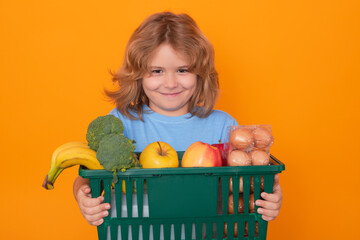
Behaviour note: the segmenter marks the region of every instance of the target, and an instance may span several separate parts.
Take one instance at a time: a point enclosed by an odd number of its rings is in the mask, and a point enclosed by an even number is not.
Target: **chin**
[[[183,105],[179,106],[162,106],[150,107],[152,110],[161,114],[168,116],[179,116],[184,115],[188,113],[188,108]]]

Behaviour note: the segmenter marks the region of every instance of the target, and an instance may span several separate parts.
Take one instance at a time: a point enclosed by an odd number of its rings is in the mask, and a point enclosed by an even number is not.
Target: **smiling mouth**
[[[177,93],[160,93],[165,96],[172,97],[176,96],[180,94],[180,92],[175,92]]]

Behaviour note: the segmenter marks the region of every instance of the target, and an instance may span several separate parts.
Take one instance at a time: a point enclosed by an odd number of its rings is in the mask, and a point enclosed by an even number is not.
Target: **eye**
[[[162,70],[160,69],[154,69],[156,70],[152,70],[151,73],[154,74],[158,74],[162,73]]]
[[[178,69],[178,72],[181,73],[187,73],[188,71],[188,69],[184,68]]]

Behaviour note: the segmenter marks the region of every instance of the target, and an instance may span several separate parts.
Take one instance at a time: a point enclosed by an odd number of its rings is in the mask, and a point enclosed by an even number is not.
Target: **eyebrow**
[[[181,66],[176,67],[178,68],[189,68],[189,66],[187,65],[183,65]],[[164,67],[156,66],[150,66],[150,68],[162,68]]]

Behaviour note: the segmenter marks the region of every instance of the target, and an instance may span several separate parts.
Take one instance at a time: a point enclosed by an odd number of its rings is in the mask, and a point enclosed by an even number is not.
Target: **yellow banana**
[[[58,147],[53,153],[51,161],[50,169],[47,176],[45,178],[43,185],[44,188],[49,190],[53,189],[53,185],[55,181],[62,171],[67,168],[77,165],[82,165],[89,169],[103,169],[102,165],[99,162],[96,157],[96,152],[89,148],[87,144],[80,142],[69,142]]]
[[[56,158],[59,152],[65,149],[70,148],[76,146],[82,146],[86,147],[87,145],[86,143],[78,141],[71,141],[73,142],[68,142],[59,146],[60,147],[56,148],[52,155],[52,159],[51,160],[52,162],[55,161]]]

